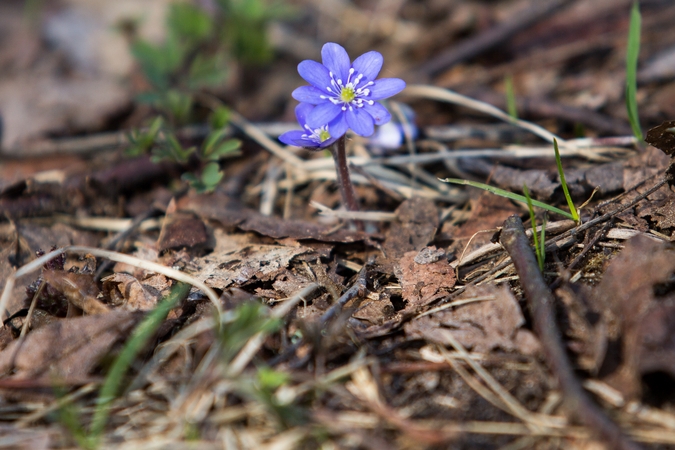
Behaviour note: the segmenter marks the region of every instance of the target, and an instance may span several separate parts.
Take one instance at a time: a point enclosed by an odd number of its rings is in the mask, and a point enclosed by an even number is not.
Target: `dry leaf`
[[[260,281],[268,281],[273,280],[280,274],[285,272],[290,262],[294,257],[311,252],[311,249],[301,247],[295,248],[271,245],[248,245],[241,248],[224,252],[214,252],[202,258],[195,258],[188,267],[189,272],[206,283],[210,287],[218,289],[224,289],[234,284],[241,285],[253,280]]]
[[[79,308],[87,314],[102,314],[108,312],[109,308],[98,300],[100,292],[92,274],[83,274],[70,272],[50,270],[43,270],[42,276],[45,282],[49,283],[52,287],[61,292],[68,300],[73,305]]]
[[[119,272],[102,279],[103,285],[103,290],[110,299],[111,304],[116,305],[120,305],[125,309],[131,311],[140,310],[144,311],[153,309],[157,305],[158,301],[166,295],[168,289],[170,289],[170,284],[166,277],[160,274],[157,274],[141,281],[129,274]]]
[[[445,257],[435,261],[420,265],[416,260],[427,261],[426,254],[437,252],[435,247],[429,247],[418,252],[412,251],[404,254],[394,268],[394,272],[401,285],[403,298],[407,303],[405,310],[414,310],[431,302],[447,293],[455,284],[455,272]]]
[[[108,314],[62,319],[28,334],[24,342],[17,353],[18,341],[14,341],[0,353],[0,373],[6,374],[13,370],[13,378],[24,379],[46,378],[66,380],[70,378],[80,379],[85,378],[98,363],[110,350],[115,343],[127,337],[134,326],[143,316],[139,314],[125,311],[116,311]]]
[[[484,285],[469,288],[456,301],[474,298],[482,300],[437,312],[414,320],[404,325],[405,333],[411,338],[426,338],[445,345],[450,343],[444,341],[443,333],[433,331],[438,329],[450,330],[454,338],[467,348],[479,352],[488,352],[494,349],[500,349],[506,351],[519,351],[526,354],[538,353],[539,344],[534,335],[527,330],[521,328],[525,322],[518,303],[507,286]]]

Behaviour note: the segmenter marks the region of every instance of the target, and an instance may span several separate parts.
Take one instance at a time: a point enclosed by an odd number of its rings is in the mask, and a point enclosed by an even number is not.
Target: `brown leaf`
[[[179,212],[168,213],[168,210],[160,232],[157,245],[160,252],[170,249],[177,249],[184,248],[200,250],[205,250],[209,245],[209,236],[207,232],[206,227],[202,220],[196,217],[191,213]]]
[[[564,286],[556,291],[556,295],[562,302],[564,306],[562,309],[564,333],[567,339],[567,345],[577,356],[577,365],[593,374],[597,374],[605,357],[607,348],[607,326],[606,315],[600,310],[593,309],[587,297],[591,289],[573,289],[574,286]]]
[[[245,246],[221,252],[216,251],[201,258],[195,258],[190,264],[188,271],[211,287],[218,289],[224,289],[234,284],[242,285],[252,280],[263,281],[273,280],[280,274],[286,271],[290,262],[294,257],[311,252],[309,248],[299,247],[290,247],[270,245],[245,245]]]
[[[653,128],[648,131],[645,140],[646,142],[662,151],[671,157],[675,152],[675,121],[667,121]]]
[[[403,298],[407,303],[405,310],[414,310],[429,303],[448,292],[455,284],[455,274],[447,259],[443,258],[432,262],[419,264],[417,260],[426,261],[425,254],[436,251],[435,246],[417,251],[406,252],[401,258],[399,263],[395,265],[394,272],[401,285]]]
[[[643,352],[642,345],[644,332],[648,332],[643,324],[650,310],[655,307],[654,285],[666,282],[675,270],[675,252],[672,247],[667,247],[662,243],[646,237],[639,235],[628,241],[625,248],[609,265],[600,283],[592,292],[592,302],[594,309],[605,311],[608,328],[608,341],[620,344],[619,367],[606,376],[604,380],[630,398],[640,394],[641,389],[640,378],[640,359]],[[612,365],[612,360],[605,361],[605,366]],[[608,358],[617,356],[608,353]],[[649,320],[662,320],[653,317]]]
[[[131,275],[124,273],[116,273],[102,279],[103,285],[103,290],[111,300],[111,304],[120,304],[125,309],[131,311],[140,310],[144,311],[153,309],[170,288],[170,284],[165,276],[157,274],[141,281]]]
[[[84,311],[87,314],[102,314],[108,312],[109,308],[102,303],[97,299],[100,293],[99,289],[95,282],[93,275],[61,271],[49,270],[44,269],[42,275],[43,279],[54,288],[64,294],[70,303]]]
[[[383,247],[388,259],[395,260],[410,251],[418,251],[425,247],[434,237],[439,226],[439,213],[433,201],[419,197],[414,197],[403,202],[396,210],[397,221],[393,222],[386,236]]]
[[[505,351],[519,351],[526,354],[533,354],[539,351],[539,344],[533,334],[521,328],[525,321],[517,301],[507,286],[484,285],[476,287],[471,287],[455,301],[474,298],[483,300],[440,311],[414,320],[404,325],[404,330],[409,338],[425,338],[446,345],[450,343],[443,336],[448,331],[464,346],[479,352],[488,352],[494,349],[501,349]]]
[[[84,378],[110,350],[115,343],[128,336],[130,331],[143,315],[125,311],[116,311],[108,314],[62,319],[28,334],[17,353],[18,341],[14,341],[0,353],[0,372],[5,374],[13,370],[13,378],[28,379],[43,377],[53,379]]]
[[[276,239],[285,238],[292,238],[298,240],[311,239],[326,242],[338,242],[349,243],[361,241],[372,237],[366,233],[341,229],[335,230],[334,226],[328,226],[316,223],[297,220],[290,220],[262,215],[257,211],[246,207],[229,197],[215,193],[208,195],[187,196],[179,202],[179,209],[190,210],[194,212],[202,218],[216,220],[225,226],[236,227],[246,231],[253,231]]]
[[[641,217],[649,217],[651,221],[655,222],[658,228],[662,230],[666,229],[675,228],[675,196],[672,191],[668,191],[666,197],[662,199],[648,203],[644,208],[640,208],[638,215]]]
[[[453,225],[448,221],[442,231],[455,241],[448,252],[469,252],[489,243],[494,233],[480,233],[476,235],[479,231],[495,229],[503,224],[504,220],[510,216],[519,213],[518,207],[503,198],[488,192],[482,192],[477,198],[471,200],[471,215],[465,223],[458,227]]]

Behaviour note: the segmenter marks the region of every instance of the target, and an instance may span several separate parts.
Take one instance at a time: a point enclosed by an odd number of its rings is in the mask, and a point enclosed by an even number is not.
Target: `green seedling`
[[[481,189],[506,198],[526,204],[528,203],[527,199],[525,196],[514,193],[482,183],[459,179],[452,178],[440,179],[445,182],[462,185],[467,185]],[[536,200],[531,200],[533,206],[558,214],[573,220],[573,215],[568,212],[561,209]]]
[[[641,23],[641,18],[638,1],[635,1],[631,10],[629,33],[628,38],[626,64],[626,75],[625,98],[628,116],[633,133],[639,142],[643,140],[643,136],[640,125],[637,107],[637,68],[640,45]]]
[[[181,178],[199,193],[211,192],[215,189],[222,179],[224,175],[220,168],[219,164],[215,162],[209,162],[204,167],[199,177],[192,173],[184,173]]]
[[[138,156],[147,153],[153,146],[157,140],[160,132],[165,122],[161,116],[157,116],[146,130],[133,130],[127,137],[131,145],[125,150],[126,156]]]
[[[561,181],[561,183],[570,211],[570,213],[554,206],[521,195],[482,183],[466,180],[451,178],[441,179],[441,181],[455,184],[466,185],[478,188],[509,199],[530,205],[561,215],[578,223],[580,221],[577,209],[575,207],[571,198],[565,178],[558,147],[557,140],[554,138],[554,149],[557,166]]]
[[[557,141],[554,137],[553,141],[556,163],[562,186],[565,197],[569,207],[572,218],[578,224],[580,221],[578,212],[572,200],[566,181],[563,169]]]
[[[504,83],[505,90],[507,111],[510,116],[515,119],[518,118],[516,97],[515,94],[515,90],[513,84],[513,79],[511,75],[507,75],[505,78]]]
[[[526,198],[532,227],[533,237],[533,241],[535,249],[535,253],[540,270],[543,274],[545,261],[545,238],[546,216],[545,216],[542,224],[540,237],[537,235],[536,226],[536,219],[534,211],[534,207],[527,187],[524,183],[523,190]]]
[[[183,300],[187,297],[191,286],[185,283],[179,282],[174,285],[168,296],[159,303],[136,328],[118,356],[113,363],[108,372],[99,393],[88,437],[90,448],[97,448],[99,444],[110,413],[110,404],[118,395],[127,371],[139,352],[143,349],[162,323],[171,309],[175,308]]]

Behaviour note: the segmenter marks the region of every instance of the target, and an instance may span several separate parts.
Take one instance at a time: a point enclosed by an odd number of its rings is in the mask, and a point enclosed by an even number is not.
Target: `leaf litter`
[[[0,96],[6,96],[4,145],[17,157],[0,168],[0,285],[42,252],[75,244],[118,250],[181,272],[194,284],[186,300],[173,310],[140,351],[123,378],[130,387],[113,401],[104,441],[105,448],[186,445],[220,448],[602,448],[594,429],[576,421],[561,397],[556,368],[545,363],[548,348],[536,332],[520,280],[494,236],[508,216],[525,212],[520,206],[490,194],[439,187],[436,178],[460,175],[520,192],[525,182],[539,200],[560,203],[560,185],[548,148],[534,155],[532,136],[464,114],[464,107],[448,106],[413,89],[400,96],[414,108],[423,138],[407,148],[370,154],[369,144],[356,137],[349,145],[362,178],[354,178],[365,211],[384,211],[389,222],[366,222],[365,232],[352,228],[349,220],[317,215],[308,200],[338,208],[333,176],[318,154],[268,147],[256,132],[269,124],[244,124],[244,155],[222,164],[224,184],[211,195],[177,189],[177,166],[152,164],[148,158],[125,160],[115,151],[126,128],[139,125],[148,111],[130,104],[131,92],[117,86],[97,101],[83,106],[88,90],[109,86],[110,76],[82,75],[71,46],[56,56],[25,29],[12,31],[1,39],[15,39],[31,51],[4,51],[0,57],[13,71],[34,60],[28,78],[11,71],[0,74]],[[359,25],[364,5],[335,5],[336,23],[336,33],[356,34],[360,45],[379,43],[393,72],[413,75],[499,105],[504,75],[512,73],[521,116],[569,138],[561,141],[568,184],[579,204],[599,187],[582,220],[586,224],[611,212],[601,223],[569,229],[550,219],[545,277],[555,293],[556,319],[577,378],[630,439],[654,449],[675,443],[673,264],[673,193],[662,177],[672,178],[670,120],[646,135],[653,148],[627,149],[619,86],[626,17],[620,6],[577,0],[559,12],[548,11],[529,32],[476,43],[497,23],[520,14],[515,1],[503,0],[496,5],[429,3],[429,12],[407,2],[377,11],[369,28]],[[65,447],[75,442],[63,422],[63,404],[77,408],[85,421],[97,403],[96,390],[130,335],[176,284],[170,275],[154,272],[139,262],[110,264],[105,258],[69,255],[15,281],[1,335],[0,417],[9,425],[0,432],[16,446]],[[282,24],[275,42],[289,81],[273,83],[270,75],[242,72],[218,93],[249,117],[292,118],[293,104],[281,111],[295,76],[295,59],[316,59],[316,54],[299,54],[316,43],[306,32]],[[644,6],[646,58],[653,57],[641,75],[655,84],[640,85],[642,119],[652,127],[669,118],[672,73],[658,65],[672,51],[675,35],[665,32],[675,11]],[[112,130],[113,146],[99,147],[81,132]],[[439,56],[459,42],[470,42],[455,66]],[[223,314],[216,318],[200,281],[214,290]],[[84,89],[64,102],[62,96],[81,75]],[[480,159],[467,154],[497,147],[502,154]],[[264,94],[248,95],[242,80],[264,87]],[[588,126],[586,144],[573,138],[577,125]],[[72,4],[49,22],[72,20]],[[86,149],[51,158],[40,151]],[[132,219],[132,227],[120,232],[119,220]],[[51,87],[63,87],[61,96],[45,96]],[[342,37],[326,28],[327,38],[342,42]],[[32,111],[39,93],[46,107]],[[72,70],[51,72],[55,62]],[[286,166],[271,177],[270,166]],[[87,216],[103,220],[85,225]]]

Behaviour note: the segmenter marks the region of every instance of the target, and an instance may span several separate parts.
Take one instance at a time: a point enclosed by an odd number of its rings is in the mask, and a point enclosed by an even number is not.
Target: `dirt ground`
[[[641,39],[637,75],[637,112],[646,141],[634,137],[626,106],[626,60],[632,0],[356,0],[352,2],[309,0],[197,0],[180,4],[167,0],[8,0],[0,3],[0,316],[0,448],[229,449],[598,449],[675,448],[675,197],[671,159],[675,149],[675,3],[664,0],[640,1]],[[297,127],[292,91],[305,83],[296,70],[301,60],[319,60],[325,42],[342,44],[352,59],[374,49],[385,57],[381,76],[405,79],[407,88],[386,103],[393,120],[370,137],[347,134],[347,151],[360,211],[345,210],[330,152],[282,145],[277,136]],[[447,178],[469,180],[521,194],[526,184],[532,198],[561,209],[566,215],[536,208],[534,225],[526,205],[480,189],[441,181]],[[553,151],[553,138],[559,145],[567,186],[581,218],[571,221]],[[546,245],[542,271],[531,246],[533,225]]]

